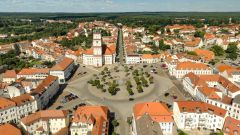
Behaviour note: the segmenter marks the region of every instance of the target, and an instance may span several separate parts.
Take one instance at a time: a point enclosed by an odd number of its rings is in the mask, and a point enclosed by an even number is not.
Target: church
[[[115,63],[116,53],[116,46],[113,44],[108,44],[110,45],[104,44],[103,45],[102,39],[101,32],[99,32],[95,31],[93,34],[93,44],[91,48],[84,51],[83,56],[83,63],[84,65],[88,65],[96,67],[102,67],[104,65],[110,65]]]

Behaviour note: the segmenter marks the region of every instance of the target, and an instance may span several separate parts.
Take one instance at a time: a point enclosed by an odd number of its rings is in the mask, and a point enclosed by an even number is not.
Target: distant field
[[[231,17],[236,18],[240,17],[240,12],[128,12],[124,13],[0,13],[0,17],[5,17],[24,18],[38,19],[41,18],[55,19],[78,18],[89,18],[93,17],[106,18],[117,18],[122,16],[137,17],[167,17],[171,18],[182,17],[201,18],[214,18]]]

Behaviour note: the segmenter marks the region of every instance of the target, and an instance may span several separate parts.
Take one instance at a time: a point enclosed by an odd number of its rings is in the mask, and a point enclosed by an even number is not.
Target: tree
[[[212,46],[210,50],[214,52],[215,56],[223,56],[225,53],[223,48],[217,45],[214,45],[213,48]]]
[[[179,135],[189,135],[183,131],[179,129],[177,130],[178,134]]]
[[[111,122],[114,127],[115,127],[119,126],[119,122],[116,120],[114,120]]]
[[[194,35],[195,37],[199,37],[203,39],[205,34],[205,32],[203,31],[196,31]]]
[[[170,46],[164,44],[164,40],[160,40],[159,45],[159,49],[164,51],[170,49]]]
[[[226,49],[227,57],[228,58],[229,58],[233,60],[236,60],[238,56],[238,48],[236,43],[230,43],[228,46],[227,51]]]
[[[174,32],[175,34],[179,34],[180,30],[179,29],[175,29]]]
[[[137,85],[137,91],[140,93],[144,92],[143,91],[143,89],[141,85]]]
[[[193,51],[190,51],[186,53],[189,55],[197,56],[197,53]]]

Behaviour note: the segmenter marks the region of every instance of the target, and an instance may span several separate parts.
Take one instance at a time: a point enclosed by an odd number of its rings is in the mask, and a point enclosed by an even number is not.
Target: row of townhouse
[[[137,64],[144,63],[146,64],[157,63],[161,61],[161,55],[159,54],[145,54],[139,55],[141,54],[137,54],[135,55],[126,55],[126,64]]]
[[[42,110],[35,113],[25,117],[21,119],[20,124],[23,130],[23,133],[28,134],[33,134],[40,135],[44,134],[47,135],[56,133],[63,129],[68,127],[69,123],[69,119],[68,112],[63,110]]]
[[[58,92],[59,88],[58,78],[54,76],[49,76],[43,80],[40,85],[39,85],[29,93],[22,94],[18,96],[14,97],[10,99],[4,98],[0,98],[0,114],[1,116],[0,123],[8,123],[12,122],[14,123],[18,123],[20,119],[39,110],[46,108],[48,104],[56,93]]]
[[[239,100],[240,96],[240,87],[237,85],[233,83],[226,78],[222,76],[218,75],[201,75],[199,76],[192,73],[188,73],[183,80],[183,83],[184,89],[194,97],[199,100],[213,105],[219,107],[228,111],[228,115],[236,119],[240,119],[239,114],[240,116],[240,104]]]
[[[199,101],[177,101],[179,102],[174,102],[173,109],[173,116],[178,129],[186,130],[199,129],[209,129],[215,131],[223,131],[224,135],[239,135],[240,133],[240,120],[230,117],[225,109],[219,107],[211,104]]]
[[[229,65],[223,64],[221,64],[217,66],[216,69],[218,70],[219,74],[226,78],[232,82],[235,83],[239,83],[240,81],[240,69],[235,67],[233,67]]]
[[[233,118],[229,117],[227,111],[223,109],[213,105],[199,101],[179,101],[173,103],[173,112],[170,112],[166,105],[158,102],[148,102],[136,104],[133,109],[133,116],[131,128],[131,134],[134,135],[172,135],[176,132],[174,127],[176,123],[178,129],[186,130],[199,129],[206,129],[215,131],[219,130],[223,131],[225,135],[238,135],[240,132],[240,121]],[[87,134],[100,135],[108,135],[109,125],[109,111],[107,107],[103,106],[80,106],[74,113],[72,121],[68,111],[62,110],[46,110],[37,112],[25,117],[21,119],[20,124],[22,131],[13,125],[9,124],[5,124],[0,126],[0,132],[5,134],[6,130],[9,134],[15,135],[28,134],[60,134],[83,135]]]
[[[50,69],[48,68],[25,68],[21,70],[17,73],[16,71],[12,70],[8,70],[4,73],[3,78],[3,82],[5,82],[10,84],[14,82],[18,79],[23,78],[30,80],[42,80],[46,78],[46,77],[50,75],[57,76],[60,84],[64,84],[66,81],[72,74],[73,73],[75,64],[73,59],[65,57],[61,61],[51,68]]]
[[[38,112],[32,114],[21,119],[20,123],[20,127],[23,129],[23,133],[28,134],[34,134],[38,135],[47,134],[45,135],[54,134],[60,134],[60,133],[64,135],[69,134],[74,135],[78,134],[79,135],[85,135],[89,134],[96,135],[108,135],[109,127],[109,109],[105,106],[80,106],[82,107],[78,107],[73,116],[71,118],[69,112],[65,110],[42,110]]]
[[[225,120],[225,119],[227,116],[228,115],[226,110],[220,108],[210,104],[202,102],[196,101],[178,101],[180,102],[175,102],[173,106],[173,116],[177,126],[180,129],[188,130],[200,128],[201,129],[208,129],[216,131],[217,130],[222,130]]]
[[[131,128],[131,134],[134,135],[147,135],[145,134],[152,135],[172,135],[177,132],[175,126],[178,129],[185,130],[200,129],[211,130],[216,131],[223,130],[225,134],[230,135],[236,135],[233,132],[237,135],[240,133],[240,127],[236,125],[230,125],[232,124],[239,124],[240,120],[229,117],[228,111],[224,109],[214,105],[200,101],[178,101],[173,103],[173,111],[171,112],[165,104],[157,102],[150,102],[140,103],[136,104],[133,108],[133,116]]]
[[[199,75],[208,75],[213,74],[213,70],[207,65],[203,63],[197,63],[188,61],[184,62],[180,62],[177,60],[176,59],[174,63],[174,59],[169,62],[166,62],[167,67],[168,65],[169,74],[172,76],[176,77],[177,79],[181,79],[187,74],[191,72],[196,74]]]
[[[32,41],[32,43],[26,47],[24,48],[26,49],[21,50],[21,52],[26,54],[27,56],[31,56],[36,59],[39,59],[47,61],[54,61],[59,60],[59,58],[63,57],[65,52],[65,49],[64,49],[60,46],[61,45],[54,42],[55,41],[59,39],[49,37],[51,38],[46,39],[42,39],[34,41]],[[22,44],[19,44],[20,49],[22,46]]]

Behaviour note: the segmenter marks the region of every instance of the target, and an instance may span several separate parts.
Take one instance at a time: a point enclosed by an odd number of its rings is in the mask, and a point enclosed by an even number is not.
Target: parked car
[[[62,108],[63,108],[63,106],[59,106],[55,108],[57,109],[55,110],[58,110]]]

